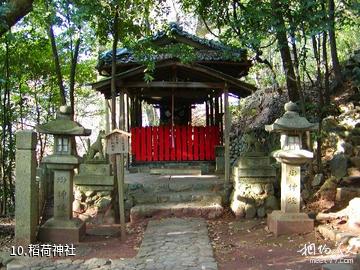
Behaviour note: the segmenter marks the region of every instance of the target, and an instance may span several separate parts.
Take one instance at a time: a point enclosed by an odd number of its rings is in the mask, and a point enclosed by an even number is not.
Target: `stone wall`
[[[75,186],[74,191],[73,216],[79,218],[84,221],[91,224],[112,224],[115,222],[114,217],[113,188],[106,186]]]
[[[105,162],[96,162],[90,163],[81,164],[79,170],[79,174],[74,177],[74,185],[75,183],[74,192],[73,215],[90,224],[112,224],[115,222],[114,215],[114,178],[112,175],[111,165]]]
[[[233,205],[237,204],[235,214],[238,217],[252,218],[257,217],[264,217],[268,214],[275,210],[279,209],[279,201],[275,195],[274,184],[272,183],[258,183],[260,182],[247,183],[244,180],[236,183],[237,187],[234,190],[234,196],[236,191],[237,201],[235,204],[235,198],[233,198]],[[257,181],[253,178],[252,181]],[[257,179],[260,181],[263,179]]]

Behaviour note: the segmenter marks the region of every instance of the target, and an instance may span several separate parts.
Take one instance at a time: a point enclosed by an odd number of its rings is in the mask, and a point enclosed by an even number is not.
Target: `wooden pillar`
[[[209,126],[209,109],[208,102],[206,99],[205,103],[206,117],[206,126]]]
[[[213,126],[214,124],[214,111],[213,100],[213,96],[210,96],[209,104],[210,114],[210,125]]]
[[[124,90],[122,89],[119,93],[119,125],[119,129],[126,131],[125,130],[125,107]]]
[[[127,110],[126,112],[127,118],[127,131],[130,132],[131,126],[131,116],[130,109],[131,103],[130,98],[127,94],[126,103],[127,107],[126,105]]]
[[[225,161],[225,184],[228,184],[230,180],[230,135],[229,137],[230,129],[230,115],[228,97],[228,89],[226,85],[225,84],[224,93],[224,107],[225,113],[224,118],[224,131],[225,151],[224,155]]]
[[[109,115],[110,117],[109,111],[110,107],[109,109],[109,103],[108,99],[105,99],[104,102],[105,118],[105,134],[109,134],[110,132],[110,124]]]
[[[141,127],[142,127],[142,101],[139,97],[138,102],[138,108],[137,112],[138,126]]]
[[[219,107],[220,113],[219,118],[220,122],[221,138],[221,143],[224,143],[224,134],[223,130],[224,132],[223,117],[224,114],[223,109],[223,101],[222,94],[219,99],[220,99],[220,109]]]
[[[131,103],[130,109],[131,113],[129,114],[131,114],[130,119],[131,117],[131,127],[135,127],[137,126],[136,119],[136,97],[132,97],[130,101]]]

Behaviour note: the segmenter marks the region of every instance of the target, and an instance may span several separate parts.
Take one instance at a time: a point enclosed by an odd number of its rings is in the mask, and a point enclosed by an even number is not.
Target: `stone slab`
[[[74,177],[74,184],[79,185],[92,185],[109,186],[113,186],[114,184],[114,176],[109,176],[89,175],[77,175],[75,176]]]
[[[354,233],[348,232],[344,232],[333,228],[325,224],[323,224],[318,226],[317,225],[317,229],[322,236],[326,239],[333,241],[344,243],[346,244],[349,239],[353,237],[357,237],[358,236]]]
[[[80,164],[79,171],[79,175],[93,175],[106,176],[110,176],[112,171],[111,169],[111,165],[109,164]]]
[[[56,220],[52,218],[52,219],[48,220],[45,224],[41,226],[39,230],[38,237],[39,241],[44,242],[48,242],[60,244],[65,244],[78,243],[82,240],[85,235],[86,231],[86,224],[81,221],[76,219],[65,221]]]
[[[353,266],[349,264],[346,264],[337,263],[333,264],[326,264],[322,265],[321,270],[354,270]]]
[[[261,167],[259,166],[255,168],[239,168],[235,167],[234,170],[234,176],[237,177],[275,177],[276,175],[276,171],[274,168],[270,167]]]
[[[110,191],[114,190],[114,186],[110,186],[96,185],[97,186],[93,185],[78,185],[77,187],[82,191],[84,192],[89,191]]]
[[[350,187],[340,187],[336,189],[336,201],[340,201],[347,202],[356,197],[359,197],[360,195],[360,188]]]
[[[298,234],[309,233],[314,231],[314,220],[310,219],[305,213],[285,213],[281,211],[274,211],[268,215],[267,220],[267,224],[270,231],[274,233],[276,237],[280,235],[287,235]]]
[[[262,156],[264,157],[241,157],[235,161],[234,165],[233,166],[240,168],[251,168],[263,167],[270,166],[270,158],[266,156]]]
[[[150,170],[150,174],[161,175],[202,175],[201,168],[153,168],[151,169]]]
[[[37,143],[37,135],[34,131],[30,130],[24,130],[22,131],[18,131],[16,134],[16,147],[17,149],[28,150],[35,150]]]
[[[233,182],[238,183],[247,183],[251,184],[260,183],[260,184],[265,183],[274,183],[276,182],[276,178],[272,177],[239,177],[233,180],[235,181]]]
[[[223,157],[216,157],[215,159],[216,165],[215,172],[217,173],[224,172],[225,170],[225,158]]]

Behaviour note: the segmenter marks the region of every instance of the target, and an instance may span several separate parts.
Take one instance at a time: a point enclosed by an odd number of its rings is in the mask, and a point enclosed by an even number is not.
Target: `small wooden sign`
[[[110,155],[115,154],[124,154],[129,153],[129,142],[128,138],[132,135],[131,134],[125,131],[117,129],[114,129],[113,131],[105,136],[107,144],[106,151],[106,153]]]

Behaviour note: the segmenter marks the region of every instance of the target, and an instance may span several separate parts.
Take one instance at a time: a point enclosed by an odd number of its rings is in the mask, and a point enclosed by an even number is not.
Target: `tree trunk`
[[[296,81],[298,92],[300,104],[301,112],[302,110],[303,115],[305,115],[305,102],[303,94],[301,87],[300,73],[299,68],[299,61],[298,56],[296,43],[295,38],[295,32],[291,31],[292,45],[292,49],[294,61],[294,66],[296,77]]]
[[[321,63],[320,56],[318,48],[320,47],[320,38],[319,41],[319,45],[317,39],[315,35],[312,35],[312,41],[313,51],[316,62],[316,68],[317,72],[316,81],[316,86],[318,87],[322,87],[321,80],[322,82],[321,73]]]
[[[1,23],[0,24],[0,36],[1,36],[10,29],[10,27],[17,23],[22,17],[23,17],[30,12],[32,8],[33,0],[10,0],[7,4],[3,3],[1,4],[4,8],[2,16],[0,16]]]
[[[69,92],[70,98],[70,104],[72,113],[72,117],[74,120],[75,110],[74,98],[75,86],[76,69],[77,65],[79,52],[81,42],[81,38],[80,37],[76,40],[75,45],[75,47],[72,59],[71,58],[71,63],[70,82]]]
[[[285,23],[281,10],[281,6],[278,0],[272,0],[272,4],[274,12],[274,16],[277,18],[277,22],[275,24],[276,37],[278,42],[278,45],[282,59],[283,67],[285,73],[289,99],[294,102],[299,101],[299,93],[295,75],[293,63],[291,57],[290,50],[288,45],[287,34]]]
[[[330,102],[329,77],[330,76],[329,72],[327,56],[327,35],[325,31],[323,34],[323,64],[325,72],[324,75],[324,86],[325,104],[329,106]]]
[[[57,76],[57,81],[60,93],[61,103],[61,105],[66,105],[66,96],[65,89],[63,84],[63,80],[60,63],[55,37],[53,29],[51,23],[49,22],[48,30],[48,34],[51,44],[52,51],[54,60],[56,76]]]
[[[2,192],[1,211],[2,209],[1,215],[6,215],[8,209],[7,205],[8,195],[8,180],[12,181],[9,179],[8,178],[9,173],[8,172],[10,164],[9,153],[11,150],[8,144],[8,126],[10,122],[9,116],[10,110],[9,106],[10,102],[9,97],[10,99],[9,91],[10,93],[10,63],[9,40],[8,35],[5,41],[5,61],[4,65],[5,75],[5,82],[2,101],[2,126],[1,124],[2,132],[1,141],[2,151],[1,160]]]
[[[334,0],[329,0],[329,31],[328,29],[329,36],[330,48],[333,67],[335,78],[337,84],[341,84],[342,82],[342,78],[341,69],[337,53],[336,39],[335,32],[335,5]]]
[[[117,125],[116,124],[116,53],[119,36],[118,33],[118,25],[119,21],[118,6],[115,6],[115,10],[112,33],[113,37],[112,49],[111,82],[111,126],[112,130],[116,129]],[[118,171],[117,164],[115,157],[113,154],[113,170],[115,182],[114,183],[114,198],[115,196],[114,211],[115,219],[116,223],[120,223],[120,214],[118,192],[118,180],[119,182],[117,171]]]
[[[115,14],[113,24],[113,33],[112,54],[112,59],[111,80],[111,123],[112,129],[116,129],[116,53],[119,36],[118,35],[118,19],[119,21],[118,14],[118,8],[115,9]]]

